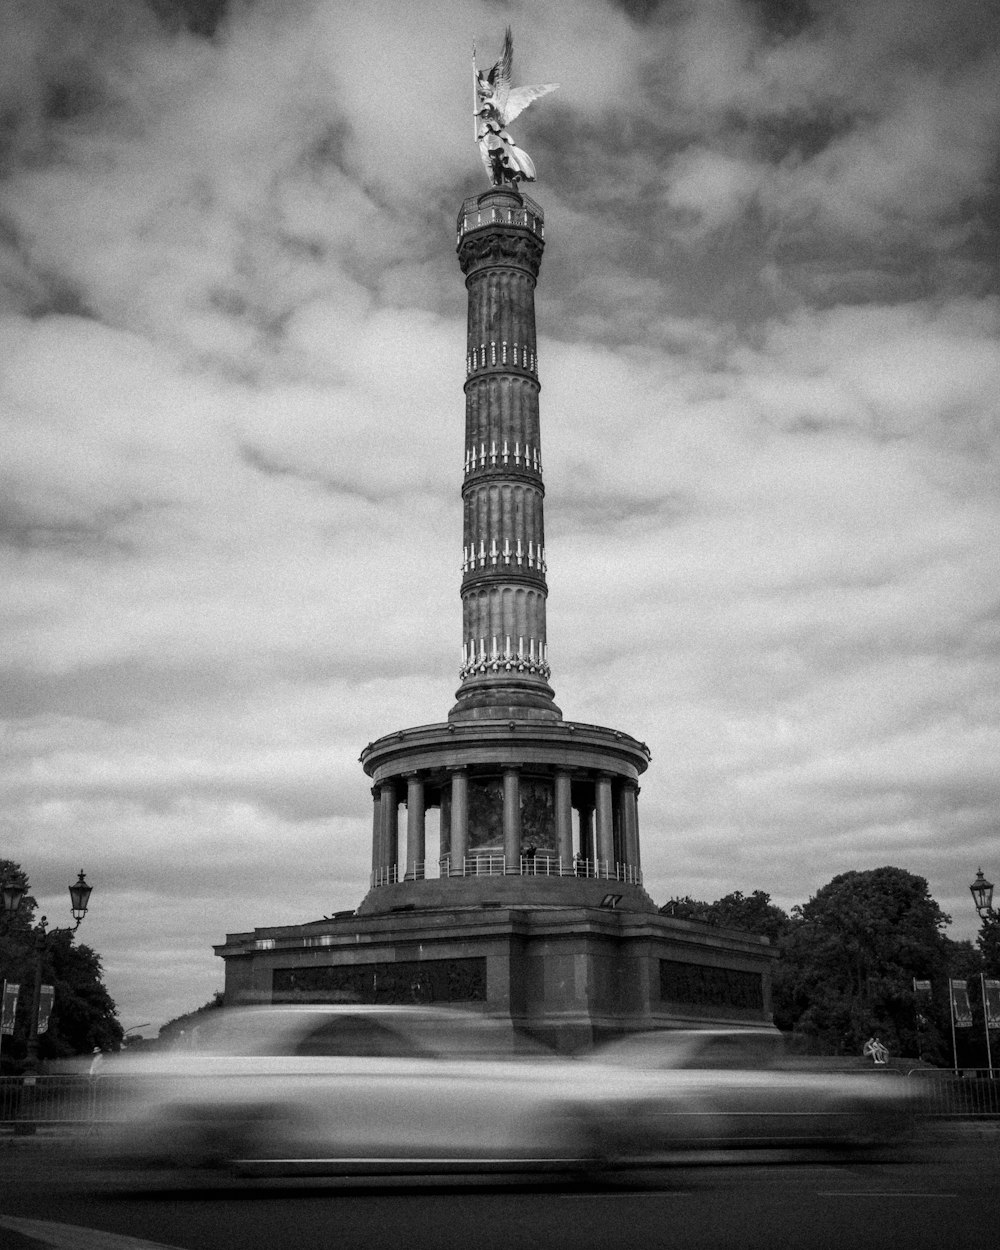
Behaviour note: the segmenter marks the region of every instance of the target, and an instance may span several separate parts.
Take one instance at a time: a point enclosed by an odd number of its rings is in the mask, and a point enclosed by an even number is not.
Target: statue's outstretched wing
[[[493,93],[493,104],[499,115],[503,116],[507,103],[512,76],[513,48],[512,32],[509,25],[505,33],[504,46],[500,57],[489,72],[487,78]]]
[[[508,124],[535,100],[557,89],[560,84],[543,84],[545,85],[524,86],[509,90],[506,97],[506,101],[501,114],[504,126]]]

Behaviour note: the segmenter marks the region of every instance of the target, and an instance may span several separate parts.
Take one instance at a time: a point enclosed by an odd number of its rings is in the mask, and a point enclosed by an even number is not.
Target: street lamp
[[[993,884],[985,878],[980,866],[974,881],[969,887],[979,916],[984,922],[996,914],[992,906]],[[990,1037],[990,1018],[986,987],[985,973],[981,971],[980,976],[982,1001],[988,1065],[991,1080],[993,1076],[993,1068]]]
[[[68,887],[71,901],[71,913],[75,921],[74,931],[78,929],[87,911],[92,888],[85,880],[84,870],[80,870],[77,881]]]
[[[26,1067],[32,1072],[37,1066],[38,1036],[38,1017],[41,999],[42,957],[48,941],[62,930],[56,929],[47,931],[47,918],[42,916],[34,932],[34,981],[26,1047]],[[76,932],[87,912],[92,888],[85,879],[84,871],[80,870],[77,881],[68,887],[71,905],[71,911],[75,924],[69,932]],[[2,909],[11,916],[17,912],[28,888],[22,875],[5,878],[2,887]]]
[[[978,914],[984,919],[993,913],[992,900],[994,885],[984,877],[981,867],[977,871],[976,877],[970,888]]]
[[[16,913],[27,889],[22,876],[5,878],[2,887],[2,903],[3,911],[8,914]]]

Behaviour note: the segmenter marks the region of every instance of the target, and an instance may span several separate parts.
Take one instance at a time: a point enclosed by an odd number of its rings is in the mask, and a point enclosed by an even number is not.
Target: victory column
[[[638,779],[649,763],[648,747],[620,730],[566,720],[553,700],[546,632],[547,583],[534,292],[544,248],[544,214],[519,185],[536,179],[534,163],[511,137],[508,126],[530,103],[555,89],[555,84],[512,88],[512,37],[508,27],[500,59],[485,73],[473,62],[475,137],[491,189],[465,199],[457,219],[457,252],[468,290],[463,474],[462,647],[457,699],[444,722],[397,730],[367,745],[360,759],[373,784],[371,887],[357,909],[312,923],[231,934],[215,951],[226,960],[226,1000],[449,1002],[510,1019],[564,1049],[583,1047],[599,1036],[638,1028],[695,1023],[761,1023],[770,1020],[770,954],[763,939],[662,916],[642,886],[638,813]],[[438,856],[427,860],[427,812],[438,809]]]

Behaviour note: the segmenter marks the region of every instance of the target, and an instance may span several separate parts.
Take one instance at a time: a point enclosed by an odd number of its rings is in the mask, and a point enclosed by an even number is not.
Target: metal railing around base
[[[638,885],[642,884],[642,872],[636,865],[599,860],[588,860],[577,857],[569,860],[548,854],[523,855],[511,862],[502,854],[490,852],[468,854],[459,864],[450,855],[441,857],[438,862],[438,877],[525,876],[570,877],[606,880]],[[402,871],[398,865],[377,868],[371,875],[371,887],[428,879],[427,863],[421,862]]]
[[[507,875],[587,878],[618,881],[638,885],[642,880],[641,871],[634,865],[576,858],[570,860],[545,854],[523,855],[511,862],[503,854],[489,853],[475,853],[465,857],[460,864],[449,856],[441,859],[440,866],[441,876],[464,877]]]

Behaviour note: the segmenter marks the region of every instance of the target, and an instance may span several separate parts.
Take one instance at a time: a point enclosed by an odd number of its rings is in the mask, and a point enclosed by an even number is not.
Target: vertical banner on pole
[[[966,981],[958,979],[950,979],[950,995],[953,1025],[957,1028],[970,1028],[972,1024],[972,1016]]]
[[[919,980],[913,977],[913,990],[915,998],[915,1015],[918,1028],[925,1028],[929,1022],[927,1013],[932,1001],[932,984],[930,980]]]
[[[14,1031],[16,1009],[19,993],[19,984],[3,981],[2,1007],[0,1011],[0,1034],[12,1035]]]
[[[988,1028],[1000,1028],[1000,980],[985,979],[983,983],[986,1026]]]
[[[41,1035],[48,1030],[50,1016],[54,1000],[54,986],[42,984],[40,990],[37,1025],[37,1034]]]

